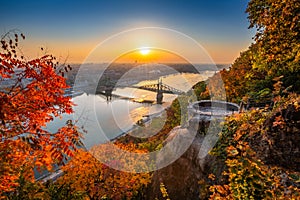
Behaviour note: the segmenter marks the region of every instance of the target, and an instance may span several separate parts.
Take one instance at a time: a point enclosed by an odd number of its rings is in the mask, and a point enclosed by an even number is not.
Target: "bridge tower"
[[[108,102],[112,100],[112,92],[114,88],[114,84],[111,80],[110,77],[104,77],[103,80],[101,80],[97,86],[96,90],[96,94],[104,94],[106,97],[106,99]]]
[[[156,100],[157,104],[162,104],[163,96],[162,84],[162,80],[160,79],[158,80],[157,89],[157,93]]]

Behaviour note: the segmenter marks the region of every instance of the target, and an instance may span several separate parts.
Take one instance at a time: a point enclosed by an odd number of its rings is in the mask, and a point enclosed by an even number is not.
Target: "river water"
[[[84,93],[73,98],[72,100],[76,106],[74,106],[74,113],[71,115],[63,115],[61,119],[57,118],[47,125],[47,129],[54,133],[59,127],[64,126],[67,120],[71,119],[75,120],[78,127],[83,127],[87,132],[84,136],[83,142],[86,148],[88,149],[95,145],[109,141],[127,132],[134,127],[137,121],[141,119],[146,115],[151,115],[156,113],[163,112],[165,108],[169,106],[176,97],[176,95],[170,94],[164,94],[162,105],[156,104],[150,104],[133,102],[132,100],[114,98],[108,102],[105,96]],[[193,74],[189,73],[179,74],[180,73],[161,77],[163,83],[183,91],[189,91],[193,85],[200,81],[205,80],[215,72],[210,71],[206,71],[201,74]],[[134,88],[130,88],[118,88],[112,93],[122,96],[132,98],[137,101],[144,100],[156,100],[156,93],[144,90]],[[146,82],[141,82],[136,85],[142,85]],[[153,80],[152,83],[157,83],[157,80]],[[149,84],[151,80],[146,83]]]

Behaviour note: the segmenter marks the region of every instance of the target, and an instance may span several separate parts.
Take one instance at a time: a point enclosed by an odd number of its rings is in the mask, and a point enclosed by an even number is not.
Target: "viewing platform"
[[[190,119],[195,118],[202,120],[209,121],[214,118],[220,118],[231,115],[235,113],[239,113],[239,105],[232,103],[224,101],[212,100],[203,100],[195,102],[192,103],[188,106],[189,116]]]

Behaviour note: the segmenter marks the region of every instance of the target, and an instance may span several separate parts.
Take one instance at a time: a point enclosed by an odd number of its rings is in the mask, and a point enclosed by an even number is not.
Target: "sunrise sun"
[[[142,48],[141,50],[140,48],[140,52],[142,55],[146,55],[149,54],[150,50],[151,49],[146,48]]]

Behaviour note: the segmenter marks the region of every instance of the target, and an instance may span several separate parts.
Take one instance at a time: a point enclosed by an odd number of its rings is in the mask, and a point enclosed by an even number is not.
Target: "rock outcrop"
[[[194,128],[198,126],[189,125],[189,129],[177,127],[171,131],[164,148],[170,149],[168,150],[157,159],[158,164],[164,162],[164,159],[168,159],[167,152],[178,153],[184,152],[176,161],[165,167],[154,172],[151,184],[148,189],[148,199],[163,199],[160,189],[160,183],[164,184],[169,196],[171,200],[182,199],[201,199],[205,198],[205,194],[199,190],[201,187],[198,181],[206,182],[210,180],[206,180],[209,173],[219,171],[221,172],[223,168],[223,164],[219,163],[213,156],[209,155],[203,157],[201,153],[199,154],[201,148],[207,137],[207,135],[199,134],[199,129]],[[201,125],[209,125],[209,122],[204,123]],[[175,141],[175,144],[169,141]]]
[[[279,108],[265,121],[264,125],[265,133],[258,135],[249,141],[250,145],[256,152],[258,158],[262,160],[265,164],[277,166],[287,169],[295,171],[300,172],[300,108],[294,104],[290,104],[285,108],[281,109]],[[300,102],[297,102],[298,105],[300,104]]]

